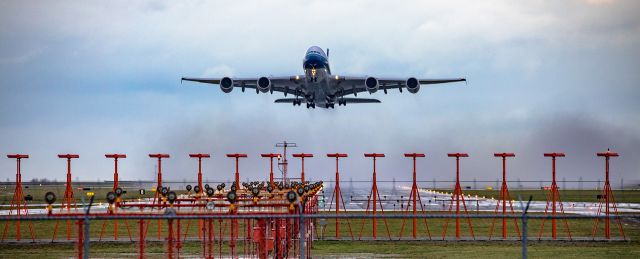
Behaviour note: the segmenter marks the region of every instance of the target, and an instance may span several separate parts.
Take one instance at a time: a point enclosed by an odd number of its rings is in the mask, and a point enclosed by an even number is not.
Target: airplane
[[[246,88],[255,89],[256,93],[266,93],[283,92],[285,97],[290,93],[294,98],[283,98],[275,100],[275,103],[292,103],[295,107],[305,103],[307,108],[335,108],[335,103],[345,106],[349,103],[380,103],[379,99],[365,98],[357,98],[358,93],[365,92],[372,94],[382,89],[385,94],[391,89],[398,89],[401,93],[405,87],[408,92],[415,94],[419,91],[421,85],[436,84],[466,81],[465,78],[431,79],[418,79],[414,77],[404,78],[389,78],[369,76],[350,76],[332,75],[329,63],[329,49],[325,52],[319,46],[311,46],[306,52],[303,62],[304,75],[239,78],[226,77],[218,78],[200,78],[182,77],[181,81],[188,81],[213,84],[218,84],[224,93],[229,93],[235,88],[239,88],[244,92]],[[346,97],[353,94],[354,97]]]

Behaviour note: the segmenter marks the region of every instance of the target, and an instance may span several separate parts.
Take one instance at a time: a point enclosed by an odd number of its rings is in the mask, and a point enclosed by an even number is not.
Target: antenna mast
[[[284,184],[285,184],[289,183],[287,175],[287,168],[288,164],[287,155],[287,148],[290,147],[297,147],[297,145],[298,144],[285,141],[281,142],[283,143],[276,143],[275,147],[279,147],[283,148],[283,155],[281,163],[279,160],[278,165],[282,165],[282,179]]]

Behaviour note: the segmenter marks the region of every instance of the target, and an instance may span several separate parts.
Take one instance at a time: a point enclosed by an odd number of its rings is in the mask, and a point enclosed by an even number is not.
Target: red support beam
[[[552,212],[552,239],[556,241],[557,235],[557,225],[556,221],[557,207],[559,204],[561,213],[564,215],[564,211],[557,184],[556,179],[556,157],[565,157],[565,153],[544,153],[544,157],[552,157],[552,183],[549,192],[545,209],[545,217],[548,213],[549,205],[551,202]],[[572,239],[568,223],[566,218],[564,221],[567,233],[570,240]],[[539,241],[541,238],[543,229],[546,218],[543,218],[539,235]]]
[[[302,164],[301,178],[301,182],[304,183],[305,181],[304,163],[305,158],[308,158],[313,157],[313,154],[303,153],[299,153],[297,154],[293,154],[293,157],[300,158],[301,158]]]
[[[502,222],[502,235],[503,239],[507,239],[507,228],[506,224],[507,202],[508,202],[512,214],[515,214],[512,204],[510,195],[508,189],[506,178],[506,158],[511,157],[515,157],[515,153],[495,153],[493,157],[498,157],[502,159],[502,184],[500,190],[500,195],[498,200],[496,204],[496,210],[493,212],[497,214],[501,204],[502,206],[502,216],[503,214]],[[490,227],[489,235],[489,239],[491,239],[493,232],[495,222],[495,218],[494,218]],[[520,233],[517,221],[514,217],[514,222],[516,230],[518,237],[520,237]]]
[[[598,157],[605,157],[605,181],[603,191],[600,197],[597,214],[598,217],[602,212],[602,206],[604,201],[605,208],[604,229],[605,238],[610,240],[611,234],[610,223],[612,215],[610,208],[613,207],[613,216],[615,216],[616,220],[619,230],[621,236],[626,239],[622,226],[620,218],[618,217],[617,206],[613,192],[610,185],[609,170],[610,158],[619,156],[619,154],[608,149],[606,152],[597,153]],[[596,218],[594,224],[592,232],[592,236],[594,239],[598,229],[600,218]]]
[[[189,154],[189,157],[194,158],[198,158],[198,175],[197,175],[199,190],[200,188],[200,193],[197,194],[202,194],[202,192],[204,192],[202,181],[202,158],[209,158],[211,157],[210,154],[206,154],[198,153],[196,154]]]
[[[411,189],[406,212],[408,212],[408,208],[412,205],[413,209],[413,214],[414,218],[412,219],[412,223],[413,227],[412,236],[414,239],[417,238],[417,211],[418,203],[420,203],[421,211],[423,211],[422,206],[422,202],[420,197],[419,190],[417,185],[416,162],[416,158],[423,158],[427,156],[422,153],[405,153],[404,156],[412,159],[413,163],[413,176],[412,189]],[[402,232],[403,232],[406,219],[403,219],[403,221],[400,233],[400,237],[402,237]],[[429,238],[431,239],[430,231],[427,223],[425,218],[425,224]]]
[[[334,153],[332,154],[327,154],[327,157],[331,158],[335,158],[336,164],[335,187],[333,191],[332,197],[330,201],[333,200],[336,207],[335,211],[336,215],[340,215],[340,208],[341,202],[344,209],[344,202],[341,191],[340,187],[339,164],[339,159],[342,158],[348,157],[348,154],[338,153]],[[335,229],[335,236],[337,240],[340,236],[340,223],[339,218],[336,218]],[[353,239],[353,235],[349,221],[347,221],[352,240]],[[332,198],[335,197],[335,199]]]
[[[270,167],[269,180],[269,184],[272,186],[274,186],[274,182],[273,167],[273,159],[281,157],[281,155],[279,154],[270,153],[266,154],[261,154],[261,157],[268,158],[270,158]]]
[[[235,158],[236,169],[235,172],[235,179],[236,189],[239,190],[240,190],[240,183],[239,164],[239,159],[242,158],[246,158],[248,157],[247,154],[242,154],[236,153],[234,154],[227,154],[226,156],[230,158]]]
[[[118,164],[118,159],[122,159],[127,157],[126,154],[119,154],[113,153],[115,154],[105,154],[105,158],[114,158],[114,182],[112,191],[116,192],[114,191],[119,187]],[[114,219],[114,240],[118,240],[118,221]],[[120,204],[120,200],[119,196],[114,204],[114,209],[113,213],[117,213],[118,208]],[[128,232],[130,241],[133,241],[130,233],[130,229],[127,221],[124,221]],[[100,233],[100,240],[102,239],[103,231],[107,222],[106,220],[102,225],[102,229]]]
[[[113,158],[114,160],[114,180],[113,191],[114,191],[118,188],[119,182],[118,184],[119,179],[118,174],[118,159],[127,157],[126,154],[105,154],[105,157],[108,158]]]
[[[460,239],[460,204],[461,200],[464,209],[464,213],[468,215],[466,205],[460,184],[460,158],[469,157],[468,153],[449,153],[448,157],[456,157],[456,181],[450,204],[449,211],[451,213],[454,200],[456,205],[456,239]],[[467,217],[470,232],[473,239],[475,240],[475,238],[470,218]],[[448,223],[448,219],[446,219],[443,230],[443,240],[445,239]]]
[[[61,211],[67,210],[67,213],[70,214],[72,205],[76,211],[77,210],[77,206],[73,191],[72,185],[71,164],[71,160],[79,158],[79,155],[75,154],[59,154],[58,157],[62,158],[67,160],[67,178],[65,191],[63,200],[62,201]],[[67,219],[67,240],[71,240],[71,222]],[[56,238],[57,232],[59,225],[59,221],[57,221],[54,229],[53,240]]]
[[[368,157],[373,159],[373,175],[372,180],[373,184],[372,185],[371,194],[368,200],[366,213],[368,213],[368,209],[371,202],[373,203],[372,212],[373,216],[372,220],[373,236],[373,240],[377,239],[377,221],[376,217],[378,203],[379,203],[382,214],[384,214],[384,209],[382,208],[382,204],[379,198],[379,192],[377,186],[377,179],[376,162],[377,158],[385,157],[385,155],[380,153],[366,153],[363,157]],[[386,226],[389,239],[391,238],[386,219],[384,219],[385,226]],[[360,238],[362,234],[362,230],[364,226],[364,219],[363,221],[360,236]]]
[[[22,154],[9,154],[6,158],[16,159],[16,184],[12,201],[10,206],[9,215],[13,214],[15,209],[15,214],[19,217],[24,214],[24,215],[28,215],[28,210],[24,195],[21,174],[21,159],[28,159],[30,155]],[[16,238],[19,242],[21,239],[21,224],[20,220],[16,220],[15,223],[16,234]],[[2,241],[6,240],[5,239],[9,224],[9,221],[6,221],[2,236]],[[35,236],[32,224],[30,220],[28,224],[29,225],[30,233],[32,240],[35,241]]]
[[[169,154],[156,153],[154,154],[149,154],[150,159],[151,158],[156,158],[158,163],[157,165],[158,169],[157,176],[157,183],[156,190],[154,194],[153,204],[156,204],[157,201],[159,205],[161,202],[160,192],[157,188],[162,186],[162,159],[165,158],[170,158]],[[162,226],[162,221],[158,219],[157,224],[157,238],[159,239],[161,238]],[[147,223],[147,231],[150,224]],[[145,237],[146,235],[146,229],[145,231]]]
[[[165,158],[170,158],[170,156],[169,154],[165,154],[158,153],[154,154],[149,154],[149,157],[152,158],[157,158],[158,163],[157,182],[157,187],[163,186],[162,185],[162,159]]]

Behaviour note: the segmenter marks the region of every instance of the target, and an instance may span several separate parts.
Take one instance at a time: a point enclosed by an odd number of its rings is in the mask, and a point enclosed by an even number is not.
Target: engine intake
[[[225,93],[230,93],[233,89],[233,81],[231,78],[227,77],[223,77],[220,82],[220,89]]]
[[[415,94],[419,91],[420,87],[420,83],[419,82],[416,78],[412,77],[410,78],[408,78],[405,84],[406,84],[407,89],[410,93]]]
[[[257,86],[259,91],[263,93],[265,93],[269,91],[271,86],[271,83],[269,78],[265,77],[260,77],[257,82]]]
[[[365,86],[368,92],[371,93],[375,93],[379,88],[379,84],[378,80],[374,77],[367,77],[365,80]]]

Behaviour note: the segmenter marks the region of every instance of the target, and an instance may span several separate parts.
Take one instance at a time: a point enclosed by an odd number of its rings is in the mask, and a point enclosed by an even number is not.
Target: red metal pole
[[[145,246],[145,241],[144,220],[140,218],[139,223],[139,258],[141,259],[145,258],[144,254]]]
[[[413,180],[412,187],[410,195],[412,196],[413,213],[413,217],[414,216],[412,220],[413,226],[413,238],[415,239],[417,236],[417,202],[418,190],[417,185],[416,164],[416,158],[419,157],[425,157],[425,154],[413,153],[408,153],[403,155],[406,157],[411,157],[413,161]]]
[[[242,154],[236,153],[234,154],[227,154],[226,156],[230,158],[235,158],[236,166],[235,179],[236,185],[236,189],[239,190],[240,190],[240,184],[239,165],[239,159],[242,158],[246,158],[247,156],[247,154]]]
[[[118,188],[119,183],[118,170],[118,159],[121,158],[126,158],[126,154],[105,154],[105,157],[108,158],[113,158],[114,160],[114,180],[113,191]]]
[[[555,196],[557,188],[556,179],[556,158],[554,155],[552,158],[552,211],[552,239],[556,239],[557,235],[556,228],[556,218],[555,220],[556,212],[556,196]]]
[[[373,228],[373,235],[374,241],[377,237],[377,219],[376,221],[377,201],[378,191],[377,186],[376,159],[379,157],[385,157],[385,154],[371,153],[369,154],[364,154],[365,157],[372,157],[373,159],[373,178],[372,193],[371,191],[373,202],[373,216],[372,220]]]
[[[162,175],[161,164],[162,158],[168,158],[171,156],[168,154],[162,154],[159,153],[155,154],[149,154],[149,157],[152,158],[157,158],[158,163],[157,182],[157,187],[162,186]]]
[[[455,198],[456,208],[456,238],[459,239],[460,237],[460,199],[463,194],[461,189],[459,176],[460,172],[460,166],[459,161],[461,157],[468,157],[469,155],[465,153],[450,153],[447,157],[456,157],[456,181],[452,198],[452,203]],[[471,224],[469,219],[468,220],[471,233],[473,237],[473,232]],[[445,221],[445,225],[443,235],[443,239],[446,232],[446,226],[448,221]],[[463,206],[465,206],[465,214],[466,212],[466,206],[463,199]]]
[[[508,194],[508,189],[506,179],[506,158],[509,157],[515,157],[515,153],[495,153],[494,156],[497,157],[501,157],[502,159],[502,183],[501,190],[502,208],[502,212],[503,216],[502,221],[502,233],[503,239],[507,239],[506,213],[506,205]]]
[[[270,153],[268,154],[261,154],[261,157],[266,157],[270,158],[270,165],[269,182],[272,187],[274,184],[273,166],[273,159],[278,157],[281,155],[279,154]]]
[[[24,214],[28,216],[28,211],[24,197],[21,175],[21,159],[29,158],[29,155],[21,154],[11,154],[6,156],[8,158],[12,158],[16,159],[16,184],[13,197],[11,204],[10,211],[10,215],[15,205],[16,209],[16,213],[19,217],[23,214],[22,210],[24,210]],[[19,242],[21,239],[21,223],[19,219],[15,221],[16,225],[16,238]],[[4,230],[2,236],[2,240],[6,239],[5,238],[9,222],[6,222]],[[31,222],[29,222],[30,233],[33,240],[35,240],[33,229]]]
[[[157,158],[158,163],[157,182],[157,187],[163,186],[162,185],[162,177],[161,162],[163,158],[168,158],[171,156],[168,154],[164,154],[158,153],[156,154],[149,154],[150,159],[151,158]],[[158,219],[157,224],[157,237],[159,238],[161,237],[162,221]],[[157,198],[159,202],[159,193],[157,189],[154,195],[154,204]]]
[[[168,256],[169,258],[173,258],[174,257],[173,252],[173,221],[174,220],[170,219],[168,221]]]
[[[198,158],[198,184],[201,194],[204,190],[203,191],[202,177],[202,163],[201,165],[202,158],[209,158],[211,157],[210,154],[203,154],[199,153],[197,154],[189,154],[189,157],[194,158]]]
[[[66,186],[63,203],[63,210],[66,206],[67,213],[70,213],[72,200],[74,199],[72,186],[71,163],[71,159],[79,158],[79,155],[75,154],[59,154],[58,157],[67,159],[67,177]],[[70,240],[71,236],[71,222],[67,219],[67,240]],[[74,203],[75,205],[75,200]]]
[[[611,236],[610,229],[610,211],[609,207],[610,199],[613,199],[613,193],[610,186],[609,175],[609,163],[610,157],[618,157],[619,155],[618,153],[607,150],[607,152],[597,153],[597,156],[601,157],[605,157],[605,183],[604,187],[605,211],[605,237],[609,240]]]
[[[126,158],[126,154],[105,154],[106,159],[107,158],[113,158],[114,160],[114,182],[112,191],[115,191],[118,187],[119,183],[118,170],[118,159],[121,158]],[[114,219],[114,239],[117,240],[118,238],[118,221]],[[114,212],[115,210],[116,212],[120,202],[118,201],[121,199],[117,198],[115,203],[114,206]],[[128,224],[127,227],[128,229]],[[102,230],[101,233],[102,235]]]
[[[301,153],[297,153],[299,154],[293,154],[293,157],[296,157],[301,158],[302,162],[301,180],[302,183],[306,182],[305,181],[304,163],[304,159],[306,158],[313,157],[313,154]]]
[[[335,158],[336,162],[336,184],[334,190],[335,193],[336,215],[340,214],[341,192],[339,184],[340,183],[339,172],[339,158],[348,156],[347,154],[335,153],[333,154],[327,154],[327,157],[331,157]],[[336,218],[336,222],[335,231],[336,239],[338,239],[340,235],[340,227],[339,218]]]
[[[557,211],[556,204],[557,200],[560,198],[555,196],[558,192],[558,189],[556,179],[556,157],[565,157],[565,153],[545,153],[544,156],[552,158],[552,181],[550,193],[551,194],[552,210],[552,238],[555,240],[557,237],[557,224],[555,216]]]

